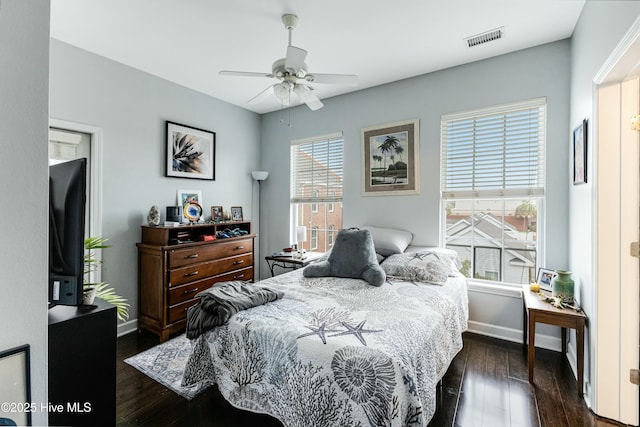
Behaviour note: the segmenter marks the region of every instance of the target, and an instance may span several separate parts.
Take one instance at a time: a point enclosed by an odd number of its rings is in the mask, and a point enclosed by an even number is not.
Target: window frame
[[[536,200],[536,210],[535,239],[522,239],[526,243],[535,242],[535,265],[527,267],[523,264],[523,274],[527,268],[533,269],[534,277],[537,269],[544,264],[545,232],[544,209],[546,198],[545,194],[546,184],[544,180],[546,165],[546,158],[545,154],[547,141],[547,107],[546,98],[538,98],[530,100],[471,110],[464,112],[441,115],[441,139],[440,143],[441,153],[440,232],[440,245],[446,247],[452,236],[447,234],[449,227],[447,223],[447,210],[449,203],[457,201],[484,200],[490,200],[501,201],[503,208],[501,221],[504,226],[507,211],[504,207],[506,203],[517,199],[526,200]],[[504,115],[506,120],[506,116],[510,113],[529,108],[539,109],[535,122],[537,126],[532,128],[539,139],[537,144],[535,173],[542,179],[535,182],[536,188],[525,188],[514,191],[507,187],[498,191],[492,189],[483,193],[482,189],[473,188],[466,191],[451,192],[447,186],[446,167],[447,158],[446,135],[445,128],[451,120],[468,120],[495,115]],[[500,251],[499,274],[500,280],[481,279],[475,277],[477,266],[473,256],[471,256],[470,279],[481,283],[504,285],[510,287],[520,287],[521,283],[510,282],[506,281],[507,262],[506,251],[514,248],[509,246],[508,239],[504,239],[505,231],[499,245],[491,248]],[[476,245],[472,238],[467,247],[473,255],[478,248],[482,247],[482,243]],[[474,133],[472,140],[473,147],[478,146],[477,137]],[[503,175],[509,172],[502,171]]]

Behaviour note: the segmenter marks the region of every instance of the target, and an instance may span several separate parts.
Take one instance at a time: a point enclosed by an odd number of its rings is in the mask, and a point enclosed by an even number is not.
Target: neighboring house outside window
[[[309,231],[308,240],[300,244],[303,249],[324,252],[332,247],[335,228],[342,228],[343,163],[344,143],[342,133],[291,141],[291,243],[295,242],[294,238],[296,226],[304,225]]]
[[[457,251],[463,263],[463,272],[467,277],[510,284],[525,284],[535,281],[537,268],[543,246],[544,235],[537,232],[543,229],[541,210],[544,202],[544,155],[546,128],[546,98],[541,98],[528,101],[442,116],[441,125],[442,162],[441,195],[442,212],[444,219],[442,233],[445,246]]]

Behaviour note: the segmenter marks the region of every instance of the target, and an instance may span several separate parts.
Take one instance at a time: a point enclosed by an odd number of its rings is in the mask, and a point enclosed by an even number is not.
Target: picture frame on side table
[[[419,119],[414,119],[373,126],[361,129],[361,136],[362,158],[363,163],[362,190],[364,196],[410,195],[419,193]]]
[[[541,290],[552,291],[551,284],[551,280],[558,275],[554,270],[543,268],[539,268],[536,279],[537,284],[540,285]]]
[[[573,130],[573,184],[576,185],[587,183],[587,138],[588,122],[585,118],[580,125]]]
[[[182,207],[182,222],[187,223],[204,222],[203,213],[203,203],[201,190],[177,190],[177,204]]]
[[[243,221],[243,211],[242,207],[237,206],[233,206],[229,209],[231,209],[231,220],[234,221]]]
[[[211,218],[214,223],[221,222],[223,221],[223,214],[224,216],[223,207],[221,206],[212,206],[211,209]]]
[[[215,132],[196,128],[172,122],[166,120],[166,176],[170,177],[187,178],[209,180],[215,180],[215,156],[216,136]]]
[[[12,425],[3,419],[7,419],[20,426],[32,426],[31,414],[33,409],[27,406],[31,401],[30,372],[30,346],[26,344],[24,345],[0,352],[0,385],[0,400],[3,404],[0,410],[0,420],[5,421],[5,425]]]

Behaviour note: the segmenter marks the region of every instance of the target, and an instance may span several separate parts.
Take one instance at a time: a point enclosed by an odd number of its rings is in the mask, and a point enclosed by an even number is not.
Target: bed
[[[192,351],[183,376],[183,386],[216,383],[222,395],[233,405],[244,410],[269,414],[288,426],[351,426],[361,425],[426,426],[435,412],[437,384],[462,346],[462,333],[467,329],[468,307],[466,278],[457,272],[440,285],[389,279],[380,287],[369,286],[364,280],[332,277],[305,278],[300,269],[251,285],[283,292],[284,296],[276,301],[238,312],[225,324],[209,331],[192,340]]]

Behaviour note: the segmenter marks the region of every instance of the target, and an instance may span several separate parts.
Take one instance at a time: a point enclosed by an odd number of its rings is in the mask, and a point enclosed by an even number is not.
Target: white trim
[[[343,131],[327,134],[314,137],[301,138],[292,140],[290,142],[291,145],[301,145],[307,143],[321,142],[321,141],[337,139],[343,139]]]
[[[471,115],[478,117],[489,115],[500,114],[520,109],[535,108],[543,106],[546,106],[547,97],[542,97],[521,101],[505,104],[497,105],[475,109],[466,110],[461,112],[447,113],[441,115],[441,121],[455,120],[462,118],[466,118]]]
[[[90,221],[91,225],[90,234],[93,236],[102,236],[102,200],[103,178],[102,166],[103,152],[103,129],[99,127],[58,119],[50,118],[48,126],[57,128],[86,133],[91,135],[91,162],[90,167],[92,174],[90,181],[91,189],[90,188],[91,198],[91,214]]]
[[[498,296],[503,296],[517,299],[521,300],[522,296],[521,287],[514,287],[506,285],[488,283],[475,281],[469,278],[468,283],[469,284],[468,289],[470,292],[483,293]]]
[[[117,327],[117,337],[120,337],[136,331],[138,330],[138,321],[137,319],[133,319],[126,322],[119,323]]]
[[[520,329],[509,328],[501,326],[473,321],[468,321],[468,332],[500,339],[512,342],[522,345],[523,331]],[[536,333],[536,348],[543,348],[549,350],[560,352],[562,348],[561,345],[561,338],[542,334]]]
[[[640,17],[638,17],[616,47],[605,61],[595,76],[593,80],[596,85],[600,85],[622,81],[632,73],[637,73],[638,69],[637,56],[632,52],[636,52],[640,45]]]

